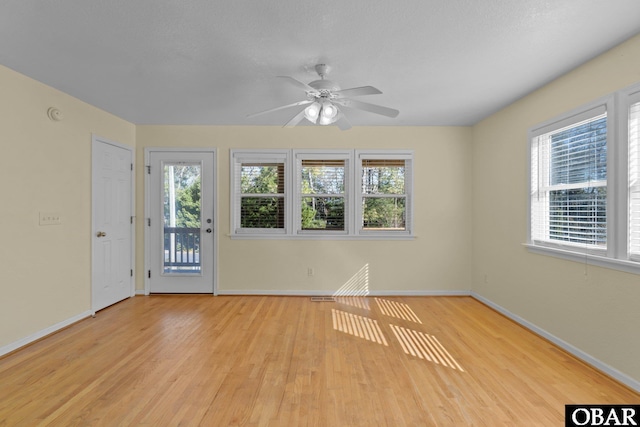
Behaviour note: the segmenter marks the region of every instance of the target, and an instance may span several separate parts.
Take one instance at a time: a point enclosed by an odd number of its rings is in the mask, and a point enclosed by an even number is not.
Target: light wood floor
[[[155,296],[128,299],[41,341],[0,359],[0,426],[44,425],[165,426],[185,425],[222,426],[234,425],[257,426],[500,426],[564,426],[564,405],[572,403],[640,403],[640,396],[599,373],[473,299],[465,297],[345,298],[332,302],[313,302],[307,297],[263,297]]]

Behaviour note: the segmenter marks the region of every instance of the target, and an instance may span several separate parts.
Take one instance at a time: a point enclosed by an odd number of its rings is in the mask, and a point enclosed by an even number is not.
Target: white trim
[[[629,273],[640,274],[640,263],[632,261],[611,258],[603,256],[599,256],[591,253],[578,252],[557,248],[525,243],[524,246],[532,253],[559,258],[584,264],[617,270]]]
[[[92,311],[88,310],[77,315],[34,333],[2,347],[0,347],[0,356],[10,353],[38,340],[54,333],[79,321],[87,318],[92,315]]]
[[[377,240],[381,241],[388,240],[416,240],[418,236],[412,236],[405,234],[398,234],[394,235],[390,232],[387,234],[376,234],[372,233],[368,235],[366,233],[359,235],[337,234],[323,233],[325,234],[315,233],[304,233],[292,235],[288,235],[283,233],[279,234],[268,234],[264,233],[248,234],[227,234],[226,236],[233,240],[347,240],[352,241],[363,240]]]
[[[613,104],[613,95],[607,95],[590,102],[582,105],[546,121],[538,124],[531,128],[529,132],[530,139],[544,134],[553,132],[576,124],[611,111]]]
[[[370,291],[365,295],[347,295],[337,294],[336,291],[326,290],[265,290],[259,289],[257,290],[219,290],[217,295],[236,296],[249,296],[253,295],[258,296],[321,296],[350,297],[354,296],[361,297],[390,296],[471,296],[471,290],[400,290],[396,291],[390,290],[379,290]]]
[[[144,164],[143,168],[144,182],[144,211],[143,224],[144,246],[144,270],[143,274],[144,280],[144,295],[150,295],[150,280],[146,272],[150,269],[151,262],[150,239],[151,239],[147,224],[150,219],[149,215],[149,211],[151,204],[151,193],[150,189],[151,185],[148,172],[148,168],[150,168],[150,154],[153,148],[145,148],[144,153]]]
[[[598,370],[629,387],[640,393],[640,381],[637,380],[623,373],[565,341],[553,335],[545,330],[500,306],[472,291],[470,296],[500,313],[515,322],[559,347]]]

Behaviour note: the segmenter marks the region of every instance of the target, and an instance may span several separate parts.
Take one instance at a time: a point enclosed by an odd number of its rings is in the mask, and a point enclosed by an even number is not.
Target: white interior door
[[[214,293],[215,242],[214,203],[214,151],[148,151],[148,188],[147,226],[149,250],[147,279],[149,293]]]
[[[131,148],[93,137],[92,146],[92,311],[95,312],[133,295],[132,236],[133,225],[132,195],[133,153]]]

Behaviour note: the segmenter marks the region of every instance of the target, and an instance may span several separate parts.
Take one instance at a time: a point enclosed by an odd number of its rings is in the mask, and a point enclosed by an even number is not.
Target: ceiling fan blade
[[[307,84],[304,83],[292,77],[288,76],[275,76],[279,78],[284,79],[292,84],[297,87],[307,92],[311,92],[315,93],[318,92],[317,90]]]
[[[394,118],[398,116],[399,112],[398,110],[386,107],[345,98],[346,99],[336,99],[332,101],[345,107],[363,110],[382,115],[389,117]]]
[[[247,115],[248,119],[249,118],[276,111],[292,107],[301,105],[305,105],[314,102],[309,100],[303,100],[305,101],[301,101],[283,106],[278,107],[263,111]]]
[[[366,95],[383,94],[380,90],[374,87],[370,86],[364,86],[362,87],[358,87],[345,89],[333,92],[336,95],[340,98],[351,96],[361,96]]]
[[[294,127],[299,123],[305,118],[305,108],[298,113],[290,120],[282,127]]]
[[[351,126],[350,122],[346,119],[345,115],[341,113],[340,118],[336,121],[336,125],[343,131],[351,129],[352,126]]]

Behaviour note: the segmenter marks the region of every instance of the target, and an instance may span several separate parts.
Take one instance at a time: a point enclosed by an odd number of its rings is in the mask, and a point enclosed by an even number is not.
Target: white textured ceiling
[[[384,93],[357,99],[401,110],[397,119],[349,110],[347,115],[353,125],[470,125],[573,68],[640,32],[640,1],[636,0],[182,0],[1,0],[0,5],[0,63],[134,123],[143,124],[283,125],[297,112],[296,108],[248,119],[248,114],[304,99],[304,93],[273,76],[289,75],[307,83],[317,78],[313,66],[321,61],[333,67],[329,78],[345,88],[372,84]]]

